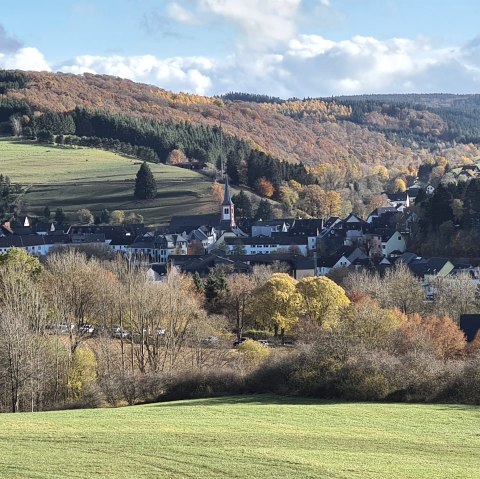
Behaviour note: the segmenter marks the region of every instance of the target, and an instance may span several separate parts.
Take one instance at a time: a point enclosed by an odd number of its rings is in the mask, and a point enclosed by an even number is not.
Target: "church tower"
[[[224,199],[221,206],[221,221],[229,224],[230,227],[235,227],[234,209],[234,205],[232,201],[231,196],[228,179],[228,176],[225,176],[225,182]]]

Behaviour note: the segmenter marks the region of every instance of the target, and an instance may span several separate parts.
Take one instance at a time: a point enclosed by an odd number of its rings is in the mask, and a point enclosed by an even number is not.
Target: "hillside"
[[[47,111],[68,112],[80,107],[159,121],[216,127],[221,123],[225,132],[247,142],[254,148],[264,151],[276,158],[293,162],[301,161],[308,165],[316,165],[326,162],[342,165],[346,158],[365,164],[382,164],[390,168],[404,169],[410,162],[419,163],[433,156],[436,152],[430,151],[433,143],[444,142],[462,134],[451,129],[448,114],[454,113],[457,120],[460,106],[468,104],[466,96],[453,100],[447,95],[442,103],[435,95],[412,96],[342,97],[337,99],[297,100],[274,102],[240,101],[233,95],[223,98],[209,98],[181,93],[175,94],[159,88],[109,76],[85,74],[81,76],[61,73],[28,72],[25,84],[18,88],[7,89],[5,98],[26,102],[33,111]],[[401,133],[396,136],[389,134],[393,130]],[[396,105],[396,109],[386,108],[385,105]],[[238,97],[249,99],[248,94]],[[253,95],[250,100],[258,100]],[[437,149],[446,145],[436,145]]]
[[[0,461],[0,476],[7,477],[37,478],[92,477],[182,478],[186,477],[231,478],[327,478],[397,479],[471,479],[478,477],[478,450],[480,440],[473,425],[477,423],[479,410],[475,407],[385,404],[347,404],[265,396],[244,396],[157,404],[116,409],[84,410],[0,415],[2,454]]]
[[[15,141],[3,137],[0,142],[1,173],[11,178],[13,182],[23,184],[27,189],[22,198],[24,211],[41,215],[46,205],[53,212],[60,207],[67,213],[73,213],[82,208],[88,208],[97,215],[104,209],[113,210],[117,209],[139,213],[144,217],[146,223],[164,223],[173,215],[188,211],[197,214],[215,212],[218,208],[210,196],[211,180],[195,172],[162,164],[151,164],[151,169],[157,181],[158,190],[157,199],[146,201],[138,201],[133,198],[134,179],[141,163],[137,160],[100,149],[63,147],[50,145],[42,145],[35,142]]]

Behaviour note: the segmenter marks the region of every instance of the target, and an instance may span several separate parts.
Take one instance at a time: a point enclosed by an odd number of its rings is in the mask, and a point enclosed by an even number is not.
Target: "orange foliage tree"
[[[214,201],[219,203],[222,202],[224,193],[223,188],[219,183],[215,181],[212,185],[210,191],[211,196]]]
[[[260,177],[255,183],[255,189],[256,191],[260,196],[269,198],[273,196],[275,190],[272,183],[264,177]]]
[[[438,359],[449,359],[457,356],[464,351],[466,343],[464,334],[453,320],[446,316],[442,317],[430,316],[423,318],[418,314],[411,314],[403,325],[402,330],[407,339],[413,342],[418,341],[429,343]]]

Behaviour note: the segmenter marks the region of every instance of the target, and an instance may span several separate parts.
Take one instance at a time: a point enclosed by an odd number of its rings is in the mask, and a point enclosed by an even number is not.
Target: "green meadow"
[[[89,208],[95,213],[99,213],[102,209],[134,211],[143,215],[146,223],[165,223],[172,215],[183,214],[199,214],[217,211],[217,207],[210,197],[209,192],[212,181],[198,173],[162,164],[148,164],[157,180],[158,194],[154,200],[146,201],[136,201],[133,197],[134,179],[142,161],[110,152],[96,149],[64,147],[0,138],[0,173],[10,176],[12,182],[24,185],[27,189],[23,197],[26,211],[40,215],[46,205],[54,212],[56,208],[61,207],[68,213],[73,213],[81,208]]]
[[[5,478],[244,478],[317,478],[400,479],[447,478],[472,479],[480,477],[479,453],[480,447],[480,408],[466,406],[390,404],[339,403],[267,396],[245,396],[176,402],[112,409],[81,410],[0,415],[0,477]]]

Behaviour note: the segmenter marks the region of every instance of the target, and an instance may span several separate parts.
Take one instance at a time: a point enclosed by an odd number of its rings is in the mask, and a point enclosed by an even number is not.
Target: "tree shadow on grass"
[[[480,406],[476,405],[462,404],[430,403],[389,402],[372,402],[337,400],[339,399],[328,399],[312,398],[292,396],[284,396],[264,394],[223,396],[208,398],[176,400],[168,401],[144,405],[147,407],[195,407],[235,405],[276,405],[329,406],[343,405],[381,407],[388,406],[392,407],[401,406],[413,406],[430,407],[440,411],[461,411],[476,412],[480,414]]]
[[[210,398],[192,399],[178,400],[161,402],[149,405],[152,407],[173,407],[196,406],[216,406],[246,404],[255,405],[328,405],[338,404],[343,402],[339,401],[300,397],[263,394],[253,394],[251,395],[219,396]]]

